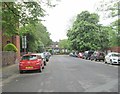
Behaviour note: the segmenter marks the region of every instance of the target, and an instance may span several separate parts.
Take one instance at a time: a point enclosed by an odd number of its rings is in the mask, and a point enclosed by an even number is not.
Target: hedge
[[[8,44],[4,47],[4,51],[12,51],[17,52],[18,50],[14,44],[10,43]]]

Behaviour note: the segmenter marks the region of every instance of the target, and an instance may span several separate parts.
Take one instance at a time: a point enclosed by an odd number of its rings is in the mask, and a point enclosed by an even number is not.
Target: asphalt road
[[[73,57],[65,56],[52,56],[50,59],[50,60],[45,68],[42,73],[36,72],[38,71],[27,72],[23,74],[19,74],[15,77],[17,78],[12,79],[6,83],[4,84],[2,88],[3,92],[118,92],[118,66],[114,65],[105,64],[102,62],[98,62],[87,60],[82,59]]]

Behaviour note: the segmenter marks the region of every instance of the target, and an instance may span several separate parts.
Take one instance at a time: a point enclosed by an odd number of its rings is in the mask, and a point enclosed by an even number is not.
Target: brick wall
[[[2,65],[2,53],[1,55],[2,51],[2,32],[0,28],[0,69]]]
[[[2,51],[2,66],[6,66],[11,65],[16,63],[16,54],[17,53],[13,52]]]
[[[113,47],[106,49],[112,52],[116,52],[120,53],[120,46],[116,47]]]
[[[11,43],[12,43],[17,47],[18,51],[16,55],[16,57],[19,61],[20,59],[20,37],[17,35],[12,37],[4,36],[3,34],[2,39],[2,51],[5,45],[6,45],[8,41]]]

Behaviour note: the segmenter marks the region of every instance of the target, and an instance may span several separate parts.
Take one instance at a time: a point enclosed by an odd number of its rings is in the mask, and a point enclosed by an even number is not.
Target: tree
[[[119,34],[120,28],[119,29],[120,25],[120,17],[119,19],[120,13],[120,6],[119,8],[120,4],[119,0],[111,0],[107,1],[103,0],[104,1],[99,2],[99,4],[97,8],[98,13],[103,13],[103,17],[106,19],[110,18],[114,19],[112,18],[116,18],[116,20],[112,22],[110,26],[111,28],[111,30],[109,30],[109,45],[110,47],[115,46],[120,46],[119,39],[120,41],[120,32]]]
[[[14,6],[15,3],[11,2],[3,2],[2,5],[2,30],[5,35],[10,36],[14,35],[18,33],[18,29],[17,31],[18,27],[19,21],[19,16],[15,16],[19,13],[18,12],[17,10]],[[14,10],[15,14],[13,12]]]
[[[25,26],[32,23],[33,24],[35,24],[37,22],[43,21],[42,20],[41,18],[45,16],[46,15],[47,15],[45,11],[41,6],[43,3],[51,7],[55,7],[56,6],[51,4],[51,0],[46,0],[46,2],[44,2],[41,0],[42,1],[30,2],[16,2],[18,1],[14,2],[2,2],[2,28],[3,33],[8,36],[18,35],[20,33],[18,32],[19,26]]]
[[[69,31],[68,29],[67,37],[68,35],[68,40],[70,40],[70,44],[73,50],[83,51],[88,50],[92,50],[103,49],[107,47],[108,41],[107,37],[108,33],[106,29],[106,27],[104,27],[98,24],[99,20],[99,16],[97,14],[93,13],[90,14],[88,11],[84,11],[82,12],[79,14],[78,14],[76,19],[74,23],[73,24],[72,28]],[[104,32],[104,36],[103,34]]]
[[[39,23],[41,22],[37,23],[34,25],[35,24],[30,24],[24,27],[21,27],[20,30],[21,34],[22,32],[21,36],[24,35],[28,36],[27,37],[27,51],[34,52],[44,50],[43,48],[44,48],[49,45],[51,44],[52,40],[50,39],[50,35],[47,31],[46,27],[41,23]]]
[[[65,49],[69,49],[69,43],[68,39],[62,39],[61,41],[60,39],[58,46],[61,48]]]
[[[119,4],[120,4],[119,0],[108,0],[110,1],[106,0],[101,0],[101,1],[97,3],[100,5],[97,5],[96,10],[97,11],[99,12],[97,13],[102,13],[104,18],[106,19],[107,18],[113,17],[112,18],[117,16],[120,15],[120,12],[118,12],[119,10]]]
[[[56,6],[51,4],[51,0],[46,0],[46,2],[42,2],[42,0],[41,1],[31,2],[2,2],[2,11],[0,11],[0,14],[2,14],[2,31],[4,35],[8,36],[12,37],[10,36],[18,35],[22,36],[23,35],[27,35],[29,51],[34,51],[38,50],[41,45],[44,46],[42,45],[46,46],[50,44],[51,43],[50,34],[47,32],[46,27],[45,27],[41,24],[42,18],[43,17],[47,15],[45,11],[45,10],[40,6],[44,3],[51,7],[55,7]],[[38,23],[40,24],[37,24]]]
[[[103,17],[107,19],[108,18],[113,18],[111,19],[115,18],[118,20],[113,21],[110,26],[111,28],[111,30],[109,32],[109,45],[110,47],[115,46],[120,46],[119,39],[120,41],[120,32],[119,34],[120,28],[120,21],[119,17],[120,15],[120,11],[119,13],[120,7],[119,8],[120,4],[119,0],[111,0],[107,1],[103,0],[97,8],[98,12],[101,12],[105,15]]]

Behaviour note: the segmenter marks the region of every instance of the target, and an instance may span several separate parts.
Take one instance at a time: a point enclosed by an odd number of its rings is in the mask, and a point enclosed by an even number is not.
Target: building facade
[[[18,51],[16,54],[16,56],[17,58],[15,59],[19,60],[20,58],[20,37],[17,35],[10,37],[6,36],[1,33],[2,37],[2,52],[3,50],[3,49],[5,46],[6,45],[9,43],[12,43],[17,47]]]

